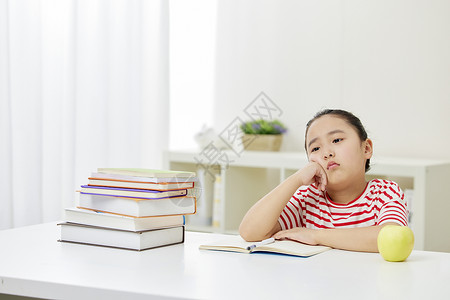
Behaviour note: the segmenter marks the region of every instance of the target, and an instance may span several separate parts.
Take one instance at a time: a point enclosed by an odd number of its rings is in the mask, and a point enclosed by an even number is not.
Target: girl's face
[[[372,154],[372,142],[369,138],[365,141],[361,141],[355,128],[343,119],[337,116],[330,115],[326,115],[316,119],[310,126],[306,138],[306,147],[309,160],[320,164],[327,174],[329,187],[338,184],[346,187],[345,183],[350,184],[356,180],[365,180],[365,166],[366,160],[371,158]]]

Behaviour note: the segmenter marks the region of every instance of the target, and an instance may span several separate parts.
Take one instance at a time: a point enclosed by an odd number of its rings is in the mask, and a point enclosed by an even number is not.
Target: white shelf
[[[447,214],[450,209],[450,200],[446,199],[446,188],[447,180],[450,176],[450,162],[437,160],[414,159],[385,157],[376,157],[371,160],[371,169],[367,174],[371,176],[394,177],[404,177],[412,179],[414,192],[412,222],[415,235],[415,249],[419,250],[442,251],[450,252],[450,241],[447,237],[450,232],[450,219]],[[305,152],[279,152],[245,151],[239,155],[231,151],[221,152],[228,158],[218,165],[214,172],[222,174],[222,220],[220,228],[209,227],[216,232],[237,231],[238,226],[245,212],[258,200],[282,181],[290,174],[308,163]],[[185,151],[169,151],[165,153],[166,168],[195,171],[199,167],[210,167],[214,162],[206,163],[201,158],[201,150],[189,150]],[[205,190],[212,187],[206,182]],[[199,165],[198,161],[202,161],[203,166]],[[205,176],[209,176],[207,171]]]

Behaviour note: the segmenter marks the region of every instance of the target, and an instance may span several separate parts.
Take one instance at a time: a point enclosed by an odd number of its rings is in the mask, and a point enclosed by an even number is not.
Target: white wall
[[[447,115],[450,111],[450,1],[388,1],[336,1],[332,0],[304,1],[244,1],[234,0],[230,1],[219,1],[217,30],[214,126],[219,133],[237,116],[241,116],[244,107],[263,91],[284,110],[281,119],[291,128],[282,147],[286,150],[303,150],[304,125],[320,108],[331,107],[348,109],[360,117],[374,142],[376,155],[382,155],[450,159],[450,139],[446,137],[450,126],[450,119]]]

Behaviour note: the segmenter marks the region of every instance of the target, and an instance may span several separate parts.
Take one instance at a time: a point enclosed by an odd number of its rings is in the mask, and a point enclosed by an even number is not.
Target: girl
[[[407,211],[403,193],[395,182],[377,179],[366,182],[365,173],[369,168],[373,150],[373,145],[359,119],[351,113],[343,110],[323,110],[315,115],[307,124],[305,136],[305,148],[309,161],[307,165],[288,178],[251,207],[241,222],[239,230],[242,237],[248,241],[258,241],[272,236],[276,239],[289,239],[313,245],[323,245],[341,249],[357,251],[378,252],[377,241],[378,232],[384,225],[391,224],[407,226]]]

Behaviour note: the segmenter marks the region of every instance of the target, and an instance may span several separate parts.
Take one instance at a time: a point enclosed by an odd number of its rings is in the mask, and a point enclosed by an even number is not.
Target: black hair
[[[338,109],[324,109],[315,114],[313,118],[308,122],[306,126],[305,137],[305,149],[307,152],[306,145],[306,136],[310,126],[314,121],[323,116],[328,115],[333,115],[342,119],[352,126],[353,126],[362,142],[367,141],[368,137],[367,133],[359,118],[353,114],[347,111]],[[370,168],[370,159],[366,159],[365,172],[367,172]]]

